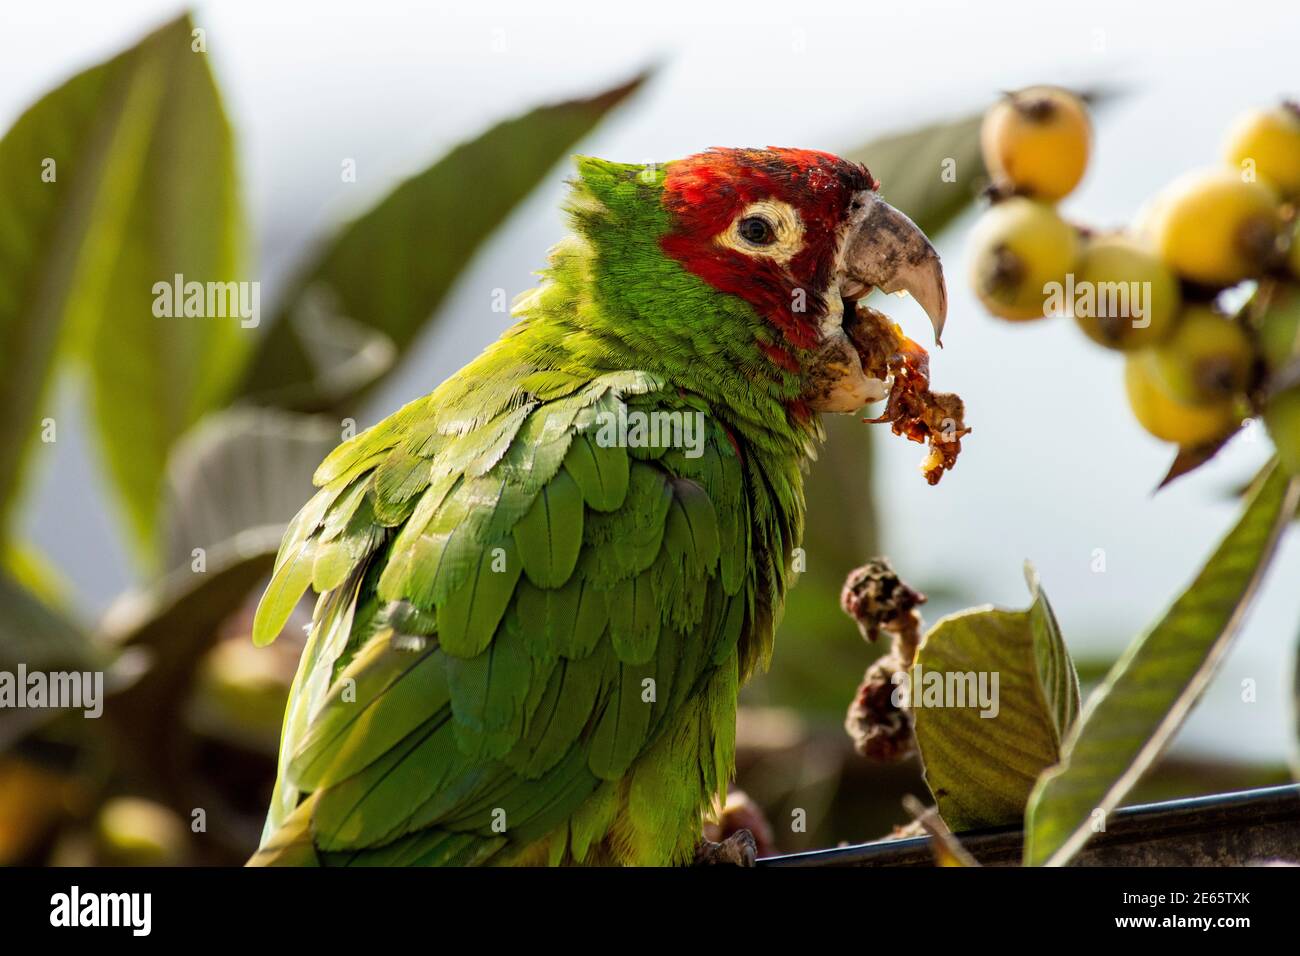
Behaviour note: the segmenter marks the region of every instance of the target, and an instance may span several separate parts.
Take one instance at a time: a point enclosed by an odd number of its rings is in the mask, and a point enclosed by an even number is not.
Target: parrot
[[[740,686],[768,664],[805,519],[804,476],[824,436],[821,414],[856,412],[888,392],[843,328],[859,300],[874,290],[910,294],[929,316],[937,342],[948,308],[940,258],[921,229],[884,199],[867,167],[815,149],[716,147],[670,163],[630,164],[577,156],[566,200],[567,234],[550,252],[538,284],[513,301],[511,326],[476,358],[437,388],[337,446],[313,475],[316,492],[289,524],[252,626],[255,644],[273,641],[309,589],[317,596],[285,712],[275,782],[261,842],[249,865],[461,866],[512,865],[677,866],[695,862],[705,819],[724,797],[734,769],[737,702]]]

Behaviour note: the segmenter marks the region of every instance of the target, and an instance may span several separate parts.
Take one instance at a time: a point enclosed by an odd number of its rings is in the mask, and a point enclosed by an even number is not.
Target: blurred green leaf
[[[199,659],[215,644],[220,626],[243,605],[252,589],[271,571],[282,528],[272,527],[245,531],[207,551],[203,572],[187,566],[174,570],[152,586],[125,594],[111,607],[101,627],[103,639],[113,647],[143,649],[147,655],[148,672],[120,694],[143,715],[171,714],[191,686]]]
[[[0,617],[0,670],[12,672],[18,663],[25,663],[30,670],[95,669],[104,664],[106,657],[94,645],[87,634],[76,622],[54,610],[6,574],[0,574],[0,605],[5,611]]]
[[[321,383],[321,373],[331,371],[341,357],[333,335],[327,336],[333,357],[322,359],[313,331],[294,319],[300,299],[308,294],[330,304],[332,313],[373,334],[356,340],[373,348],[376,334],[399,362],[478,248],[565,154],[611,110],[641,86],[645,75],[596,96],[545,106],[498,125],[471,141],[460,145],[430,167],[398,186],[374,208],[342,229],[302,273],[260,345],[243,385],[243,392],[269,404],[314,411],[344,406],[374,384],[378,376],[342,387],[337,380]]]
[[[1059,865],[1068,861],[1088,839],[1094,814],[1112,811],[1174,734],[1201,695],[1228,648],[1300,498],[1300,479],[1289,481],[1275,462],[1248,500],[1239,519],[1195,579],[1160,620],[1129,647],[1103,683],[1092,695],[1066,746],[1063,764],[1045,773],[1036,786],[1026,816],[1025,865]]]
[[[78,355],[84,362],[98,439],[139,555],[149,565],[156,563],[157,508],[164,465],[171,443],[206,411],[222,401],[241,364],[245,336],[237,318],[159,318],[154,315],[154,284],[181,274],[188,281],[226,281],[237,278],[241,224],[234,179],[232,137],[204,53],[191,52],[191,20],[183,16],[151,34],[130,50],[71,79],[25,112],[0,143],[0,301],[0,405],[7,409],[0,437],[0,508],[11,508],[26,457],[45,418],[52,418],[51,386],[60,357]]]
[[[121,652],[120,659],[139,661],[140,676],[128,685],[109,693],[104,713],[118,740],[123,759],[119,772],[131,785],[166,795],[168,803],[178,810],[195,806],[196,790],[195,763],[198,743],[186,718],[186,704],[197,682],[200,663],[217,643],[227,622],[241,612],[251,591],[270,572],[281,531],[279,527],[248,530],[208,550],[202,572],[187,566],[172,571],[152,586],[125,594],[112,606],[101,625],[100,639]]]
[[[169,463],[165,493],[167,568],[174,569],[193,565],[196,548],[208,552],[250,529],[273,529],[279,533],[314,491],[311,478],[320,462],[343,438],[338,421],[322,416],[311,416],[279,409],[238,406],[208,417],[177,444]]]
[[[21,663],[30,671],[95,671],[105,669],[109,659],[94,643],[78,623],[56,611],[7,574],[0,573],[0,670],[15,675]],[[58,709],[44,708],[33,709],[5,707],[0,709],[0,753],[16,740],[58,715]]]
[[[880,182],[882,196],[907,215],[932,238],[976,199],[988,178],[978,142],[983,113],[937,123],[911,131],[879,138],[846,154],[846,158],[865,164]],[[951,182],[943,175],[950,161],[952,171]]]
[[[59,570],[41,553],[31,546],[22,542],[10,541],[3,549],[2,559],[3,573],[8,575],[39,600],[55,609],[62,610],[69,600],[70,586]]]
[[[925,768],[925,777],[944,821],[954,832],[1019,822],[1038,775],[1059,760],[1061,743],[1078,714],[1079,692],[1074,669],[1052,612],[1035,573],[1027,567],[1026,576],[1033,601],[1024,612],[980,607],[943,618],[926,633],[918,649],[911,675],[911,698],[915,733]],[[980,704],[968,698],[962,707],[945,697],[939,707],[925,706],[931,681],[947,682],[955,675],[970,675],[988,681],[997,713],[983,717]],[[997,675],[998,686],[992,689],[993,675]]]

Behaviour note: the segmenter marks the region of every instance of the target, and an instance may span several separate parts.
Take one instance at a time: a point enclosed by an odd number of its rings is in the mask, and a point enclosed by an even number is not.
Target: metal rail
[[[1238,865],[1267,860],[1300,861],[1300,785],[1287,785],[1121,808],[1114,811],[1105,831],[1095,834],[1074,861],[1075,866],[1193,866]],[[928,836],[881,841],[759,859],[759,867],[934,866]],[[957,835],[963,846],[983,865],[1018,865],[1022,857],[1023,837],[1019,827],[969,831]]]

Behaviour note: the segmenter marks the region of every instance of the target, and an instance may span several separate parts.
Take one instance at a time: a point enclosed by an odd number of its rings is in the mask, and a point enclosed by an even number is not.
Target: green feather
[[[505,758],[505,762],[525,777],[536,778],[556,764],[571,748],[591,722],[606,691],[607,672],[605,656],[592,655],[580,660],[558,659],[550,671],[543,695],[529,718],[524,735],[515,747]]]
[[[504,539],[498,547],[484,548],[479,552],[477,565],[459,587],[444,599],[438,609],[439,641],[448,654],[462,658],[478,655],[487,647],[513,597],[522,566],[511,539]]]
[[[400,649],[387,632],[371,640],[356,656],[335,683],[296,750],[289,766],[289,777],[299,788],[309,791],[350,776],[371,763],[451,700],[445,663],[432,646],[416,651]]]
[[[625,448],[615,445],[606,447],[599,445],[591,434],[587,433],[575,438],[564,461],[564,468],[578,484],[588,506],[597,511],[607,512],[616,510],[624,503],[628,488],[628,456]]]
[[[644,665],[618,664],[618,679],[612,683],[610,696],[591,741],[589,764],[593,773],[605,780],[617,779],[625,773],[646,744],[651,724],[652,703],[648,698],[654,674],[653,666]]]
[[[488,646],[474,657],[450,657],[447,667],[457,740],[463,753],[501,757],[517,742],[523,732],[524,708],[534,670],[519,626],[505,626]]]
[[[314,540],[307,540],[298,545],[285,559],[280,568],[275,571],[269,584],[259,603],[254,619],[252,638],[255,645],[264,646],[272,642],[281,631],[311,583],[316,549]]]
[[[642,664],[650,660],[654,654],[661,618],[650,571],[646,571],[635,577],[624,579],[609,592],[607,601],[609,609],[609,632],[614,650],[619,660],[629,664]]]
[[[582,495],[577,483],[565,472],[561,472],[541,490],[530,509],[515,526],[513,533],[524,571],[533,584],[542,588],[559,588],[572,574],[581,548],[584,510]]]

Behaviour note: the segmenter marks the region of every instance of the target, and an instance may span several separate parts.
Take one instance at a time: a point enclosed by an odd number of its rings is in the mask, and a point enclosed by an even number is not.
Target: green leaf
[[[196,559],[195,548],[209,550],[250,529],[274,528],[280,533],[314,491],[311,477],[322,459],[343,439],[337,420],[319,416],[308,416],[279,409],[238,406],[207,417],[175,446],[168,467],[165,494],[165,551],[168,570],[190,565]]]
[[[230,627],[247,623],[247,601],[253,588],[263,581],[273,565],[280,530],[264,528],[245,532],[208,551],[205,569],[199,573],[188,566],[173,571],[151,586],[124,595],[112,607],[102,622],[100,636],[107,644],[122,649],[121,661],[139,661],[143,672],[127,686],[109,694],[105,710],[129,754],[122,771],[161,787],[177,786],[175,778],[190,772],[197,747],[188,707],[200,673],[200,665]]]
[[[69,605],[70,585],[57,568],[40,552],[29,544],[11,541],[4,548],[0,556],[0,573],[7,575],[38,599],[53,608],[62,610]]]
[[[1063,764],[1045,774],[1036,787],[1026,815],[1026,865],[1062,865],[1089,839],[1093,817],[1110,813],[1151,764],[1195,705],[1228,649],[1300,497],[1300,479],[1290,481],[1274,463],[1249,498],[1241,516],[1198,575],[1154,626],[1132,643],[1099,688],[1090,697],[1072,736],[1067,739]]]
[[[124,594],[108,611],[101,628],[104,640],[117,647],[147,649],[148,671],[121,695],[141,712],[174,713],[169,709],[189,691],[199,660],[217,641],[221,624],[241,609],[253,588],[266,578],[273,565],[281,529],[263,528],[240,533],[209,551],[202,572],[189,567],[176,569],[149,587]]]
[[[109,656],[96,646],[79,624],[55,610],[5,572],[0,572],[0,661],[0,670],[15,675],[21,663],[29,672],[100,671],[108,666]],[[17,740],[44,724],[58,713],[56,709],[0,707],[0,753]]]
[[[911,131],[879,138],[846,154],[845,158],[865,164],[881,184],[881,195],[891,204],[905,213],[932,238],[976,199],[988,178],[980,148],[979,135],[983,112],[951,121],[939,122]],[[946,167],[954,170],[951,177],[943,177]]]
[[[0,574],[0,605],[5,611],[0,617],[0,670],[11,672],[22,662],[31,670],[93,670],[104,666],[108,657],[93,645],[86,632],[74,621],[53,609],[4,572]]]
[[[164,26],[121,55],[79,74],[28,109],[0,142],[0,340],[0,406],[7,410],[0,433],[0,509],[11,510],[27,457],[45,418],[51,417],[52,384],[61,359],[76,355],[85,366],[97,437],[136,546],[146,565],[156,563],[158,495],[169,447],[205,411],[222,401],[241,365],[245,335],[237,318],[156,318],[154,285],[182,274],[187,281],[222,282],[237,279],[242,226],[234,181],[232,137],[204,54],[191,51],[191,22],[184,16]]]
[[[968,610],[942,619],[928,631],[918,648],[911,676],[911,701],[916,737],[925,767],[925,778],[945,823],[955,831],[1019,822],[1038,775],[1060,759],[1061,743],[1078,714],[1079,692],[1074,669],[1052,612],[1034,571],[1025,569],[1033,603],[1021,612],[988,607]],[[946,686],[956,689],[962,682],[957,675],[983,681],[994,705],[983,711],[970,692],[974,684],[964,684],[965,703],[949,692],[933,700],[927,695]]]
[[[264,403],[311,409],[345,406],[375,383],[377,376],[346,389],[331,382],[331,394],[322,398],[318,378],[323,367],[311,330],[292,318],[305,294],[329,302],[332,313],[380,336],[398,359],[405,354],[476,250],[576,142],[644,82],[644,75],[596,96],[546,106],[500,124],[454,150],[422,172],[398,186],[374,208],[344,228],[303,271],[259,347],[242,389]]]

